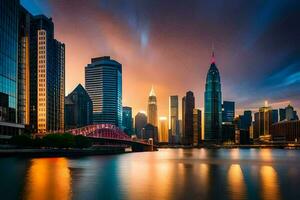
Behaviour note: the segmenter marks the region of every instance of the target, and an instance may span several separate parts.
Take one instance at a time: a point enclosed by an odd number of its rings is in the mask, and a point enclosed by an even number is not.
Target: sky
[[[153,84],[158,100],[158,110],[159,116],[168,116],[168,96],[173,95],[179,95],[180,100],[189,89],[195,93],[196,107],[203,108],[205,83],[206,75],[211,62],[212,45],[215,52],[216,64],[220,72],[222,87],[222,99],[236,102],[237,114],[246,109],[254,110],[263,105],[266,99],[273,108],[286,107],[290,102],[296,109],[300,108],[300,0],[253,0],[249,1],[231,0],[198,1],[194,0],[84,0],[21,0],[21,4],[33,14],[43,14],[52,18],[55,25],[55,38],[66,44],[66,94],[70,93],[79,83],[84,84],[84,68],[90,61],[92,57],[110,56],[122,64],[123,72],[123,105],[133,107],[134,114],[141,110],[147,110],[147,99]]]

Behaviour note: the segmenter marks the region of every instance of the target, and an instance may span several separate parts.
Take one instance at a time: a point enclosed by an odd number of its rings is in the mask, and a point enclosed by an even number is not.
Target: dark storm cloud
[[[250,1],[230,0],[201,1],[191,0],[180,1],[162,0],[85,0],[49,0],[42,3],[32,0],[23,0],[24,5],[29,9],[45,11],[53,16],[56,25],[56,31],[62,40],[68,40],[71,46],[76,43],[81,44],[90,43],[96,53],[111,54],[124,62],[128,73],[125,80],[125,99],[129,99],[133,92],[128,91],[128,88],[134,88],[135,92],[144,91],[146,86],[150,89],[151,83],[158,84],[162,91],[160,99],[166,99],[169,94],[176,94],[183,95],[186,90],[191,89],[195,91],[199,107],[203,106],[203,93],[205,78],[209,63],[212,43],[216,48],[217,64],[221,72],[223,99],[235,100],[240,108],[261,104],[264,98],[275,102],[289,100],[300,108],[299,90],[300,86],[300,1],[294,0],[254,0]],[[135,88],[134,83],[129,80],[145,81],[145,87]],[[76,64],[66,67],[79,68],[84,66],[77,66],[73,56],[68,63]],[[167,113],[167,100],[161,102],[163,113]],[[129,102],[140,109],[139,103],[130,100]],[[67,79],[67,87],[72,84],[72,80]],[[140,80],[141,75],[144,79]]]

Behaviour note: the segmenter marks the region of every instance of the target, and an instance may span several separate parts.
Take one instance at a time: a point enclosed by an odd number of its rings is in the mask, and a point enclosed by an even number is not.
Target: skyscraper
[[[18,90],[17,92],[18,84],[18,34],[19,12],[19,6],[20,8],[19,0],[9,0],[5,1],[0,1],[0,67],[0,134],[8,134],[12,135],[19,134],[25,126],[16,123],[19,121],[17,120],[18,112],[17,114],[18,106]]]
[[[65,123],[66,129],[75,128],[86,126],[92,124],[93,110],[92,106],[93,106],[91,99],[86,91],[80,83],[66,98],[65,96]]]
[[[179,142],[179,135],[178,118],[178,96],[170,96],[169,99],[169,128],[170,132],[169,137],[169,142],[170,144],[174,144]]]
[[[193,111],[195,107],[195,100],[193,92],[189,91],[186,94],[185,98],[184,115],[184,130],[183,143],[186,145],[192,145],[193,143],[193,133],[194,135],[193,128]]]
[[[235,102],[229,101],[223,101],[222,108],[222,122],[233,122],[235,115]]]
[[[159,142],[168,142],[168,132],[167,117],[160,117],[159,120]]]
[[[259,108],[259,112],[257,113],[255,113],[254,130],[254,135],[255,137],[259,137],[262,140],[269,140],[270,138],[270,128],[272,124],[272,109],[268,104],[266,101],[264,106]]]
[[[91,58],[91,64],[88,64],[85,68],[85,85],[88,92],[93,102],[93,123],[98,124],[112,124],[121,127],[122,125],[122,65],[118,62],[112,59],[108,56]]]
[[[152,87],[149,95],[148,102],[148,123],[152,124],[152,125],[157,127],[157,119],[158,121],[157,114],[157,101],[156,94],[155,94],[153,86]]]
[[[48,18],[42,14],[37,16],[33,16],[31,20],[30,41],[30,110],[31,114],[30,119],[33,130],[39,133],[44,133],[48,131],[64,130],[64,98],[65,78],[64,74],[65,68],[65,45],[62,43],[54,39],[54,25],[51,18]]]
[[[212,61],[206,78],[205,95],[204,104],[205,104],[204,108],[205,132],[205,138],[203,138],[207,141],[214,142],[219,142],[221,138],[221,134],[222,112],[222,108],[221,103],[222,99],[221,88],[221,84],[219,72],[215,63],[214,56],[214,52],[212,55]]]
[[[285,108],[280,108],[279,111],[279,120],[282,121],[286,119],[286,112]]]
[[[130,107],[125,106],[123,107],[122,120],[122,127],[125,133],[131,136],[133,133],[133,123],[132,112],[132,108]]]
[[[199,144],[200,144],[201,140],[202,140],[201,135],[202,128],[201,123],[201,110],[197,109],[193,109],[193,145],[196,146]]]
[[[19,13],[19,29],[18,34],[19,32],[18,39],[18,114],[17,119],[18,117],[18,123],[29,125],[30,123],[30,23],[32,16],[26,9],[20,6]]]
[[[141,139],[142,137],[142,129],[146,126],[147,122],[147,115],[145,114],[146,113],[141,111],[137,113],[135,117],[135,133],[137,136],[137,137]]]

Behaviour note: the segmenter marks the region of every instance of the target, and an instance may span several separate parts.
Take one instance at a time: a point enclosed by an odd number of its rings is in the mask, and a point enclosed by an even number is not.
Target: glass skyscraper
[[[19,12],[20,5],[19,0],[1,0],[0,3],[0,134],[18,134],[21,128],[25,127],[17,124],[18,102],[18,94],[17,90],[18,86],[18,34]]]
[[[229,101],[223,101],[222,108],[222,122],[226,123],[227,122],[233,122],[235,115],[235,102]]]
[[[205,91],[204,107],[205,133],[205,137],[204,139],[209,142],[220,142],[221,138],[222,116],[222,107],[221,103],[222,101],[221,86],[220,75],[214,59],[214,52],[212,55],[212,60],[208,73],[207,72]]]
[[[122,126],[122,65],[118,62],[111,59],[108,55],[103,57],[93,58],[91,60],[91,64],[88,64],[85,68],[85,86],[87,91],[93,102],[93,123],[98,124],[111,124],[120,127]]]
[[[183,113],[182,111],[182,115],[184,115],[184,121],[183,144],[188,145],[192,145],[193,143],[193,136],[194,132],[193,131],[193,111],[195,107],[195,100],[194,95],[192,91],[188,91],[186,94],[184,104],[185,102]]]
[[[122,119],[122,123],[123,127],[122,127],[125,133],[129,135],[132,135],[133,131],[133,123],[132,112],[132,108],[130,107],[124,106],[123,108]]]
[[[65,96],[65,113],[67,113],[67,115],[65,115],[65,123],[66,129],[76,128],[86,126],[92,124],[92,123],[93,112],[92,101],[87,92],[80,83],[66,98]]]

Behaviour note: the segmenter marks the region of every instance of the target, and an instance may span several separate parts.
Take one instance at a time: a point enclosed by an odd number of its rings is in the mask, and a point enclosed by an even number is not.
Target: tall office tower
[[[252,122],[252,111],[248,110],[247,110],[243,112],[245,113],[244,114],[239,116],[237,119],[238,119],[238,128],[242,130],[249,130],[250,127]]]
[[[279,111],[279,121],[282,121],[286,119],[286,112],[285,108],[280,108]]]
[[[133,133],[133,123],[132,112],[132,108],[130,107],[125,106],[124,108],[123,106],[122,121],[122,127],[125,133],[131,136]]]
[[[85,68],[85,85],[88,92],[93,102],[93,122],[96,124],[112,124],[121,127],[122,125],[122,65],[118,62],[111,59],[108,55],[103,57],[93,58],[91,60],[91,64],[88,64]]]
[[[177,95],[175,96],[170,96],[169,99],[169,128],[170,132],[169,137],[169,142],[170,144],[174,144],[179,142],[179,135],[178,118],[178,97]]]
[[[146,113],[141,111],[137,113],[135,117],[135,133],[140,140],[142,137],[142,131],[145,126],[146,126],[147,122],[147,115],[145,114]]]
[[[0,3],[0,135],[4,134],[15,135],[21,133],[25,125],[18,124],[17,115],[18,117],[18,89],[17,91],[18,85],[18,33],[19,13],[19,9],[20,5],[19,0],[1,0]]]
[[[201,135],[202,126],[201,125],[201,110],[197,109],[193,109],[193,145],[196,146],[199,144],[200,144],[201,140],[202,140]]]
[[[152,125],[157,127],[157,119],[158,121],[157,114],[157,100],[154,90],[153,85],[152,87],[149,95],[148,102],[148,123],[152,124]]]
[[[221,132],[222,114],[221,101],[222,103],[221,84],[219,72],[216,65],[215,64],[214,51],[212,55],[212,60],[209,71],[208,71],[206,79],[205,94],[204,105],[205,103],[204,109],[205,133],[205,140],[211,142],[219,142],[221,139]]]
[[[185,130],[185,113],[186,107],[185,109],[186,105],[186,98],[185,95],[182,99],[182,115],[181,126],[181,130],[180,141],[182,145],[184,142],[184,138],[185,132],[184,134]]]
[[[65,106],[65,114],[66,112],[65,119],[65,128],[68,129],[81,127],[89,125],[93,123],[92,121],[93,113],[93,107],[92,101],[87,92],[80,83],[69,95],[65,97],[65,102],[64,100]]]
[[[272,124],[272,108],[267,104],[269,103],[265,102],[265,106],[259,108],[259,112],[255,114],[254,129],[254,133],[255,137],[259,137],[264,140],[268,138],[269,138],[270,134],[269,131]]]
[[[186,145],[192,145],[193,143],[193,110],[195,107],[195,100],[193,92],[189,91],[186,93],[185,100],[185,105],[184,114],[184,136],[183,143]]]
[[[230,123],[230,122],[232,123],[234,119],[235,115],[235,102],[229,101],[223,101],[222,108],[222,122],[225,123]]]
[[[18,49],[18,114],[17,118],[18,123],[28,125],[30,124],[30,56],[30,22],[32,15],[24,8],[20,5],[19,14]]]
[[[279,122],[278,121],[278,109],[274,109],[270,112],[272,112],[272,124]]]
[[[168,142],[168,130],[167,117],[160,117],[159,120],[159,142]]]
[[[257,112],[254,114],[253,129],[253,139],[255,139],[259,138],[260,134],[260,129],[259,125],[260,127],[259,118],[259,112]]]
[[[31,20],[30,39],[30,114],[31,112],[30,120],[34,132],[37,132],[42,134],[48,131],[64,130],[64,97],[65,79],[64,75],[65,65],[65,45],[54,39],[54,25],[51,18],[48,18],[42,14],[37,16],[33,16]]]

